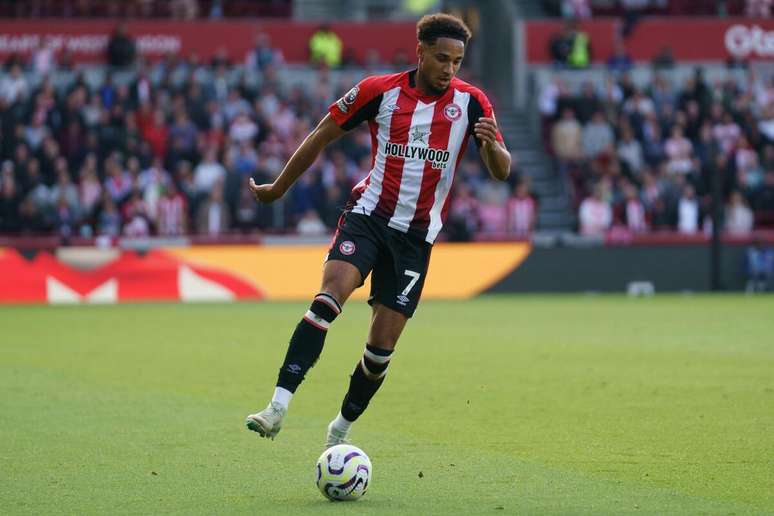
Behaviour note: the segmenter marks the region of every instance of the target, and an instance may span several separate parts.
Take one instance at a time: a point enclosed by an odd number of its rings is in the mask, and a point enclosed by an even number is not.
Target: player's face
[[[437,93],[441,93],[447,89],[453,77],[457,74],[465,53],[465,46],[462,41],[451,38],[437,38],[433,45],[428,45],[420,42],[418,49],[419,62],[418,67],[418,74],[421,74],[424,85]]]

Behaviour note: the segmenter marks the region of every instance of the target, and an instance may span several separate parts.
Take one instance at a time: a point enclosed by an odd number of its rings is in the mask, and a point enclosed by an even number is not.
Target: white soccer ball
[[[371,480],[372,466],[369,457],[360,449],[354,446],[345,444],[340,444],[327,449],[318,459],[316,467],[316,483],[322,494],[331,500],[340,501],[346,501],[357,500],[365,494]]]

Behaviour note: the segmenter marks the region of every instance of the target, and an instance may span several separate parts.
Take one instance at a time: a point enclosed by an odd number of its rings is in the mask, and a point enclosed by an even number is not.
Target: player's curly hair
[[[434,44],[437,38],[444,37],[460,40],[466,45],[471,35],[470,30],[462,20],[454,16],[447,14],[439,13],[424,16],[417,22],[417,37],[419,41],[430,45]]]

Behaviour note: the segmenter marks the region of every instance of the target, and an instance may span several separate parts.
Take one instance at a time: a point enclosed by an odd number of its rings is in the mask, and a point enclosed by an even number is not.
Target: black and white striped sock
[[[353,422],[365,411],[373,397],[384,381],[392,355],[392,350],[388,350],[369,345],[366,346],[363,356],[354,371],[351,377],[348,391],[342,403],[341,412],[342,417],[348,421]]]
[[[297,326],[291,338],[286,356],[278,376],[277,386],[286,389],[293,394],[304,378],[306,373],[316,362],[322,351],[326,334],[331,324],[341,312],[341,307],[336,299],[328,293],[319,293],[314,299],[309,309]]]

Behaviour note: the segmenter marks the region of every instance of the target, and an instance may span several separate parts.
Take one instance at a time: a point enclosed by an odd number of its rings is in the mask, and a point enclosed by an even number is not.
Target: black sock
[[[347,420],[353,422],[365,411],[370,401],[382,384],[385,378],[391,357],[392,351],[367,345],[363,357],[356,367],[351,377],[348,391],[342,403],[341,414]]]
[[[330,325],[341,312],[341,308],[337,301],[330,295],[325,293],[320,293],[315,298],[310,308],[297,326],[291,338],[284,362],[279,371],[277,386],[284,388],[294,393],[304,378],[306,373],[316,362],[322,351],[326,334]]]

